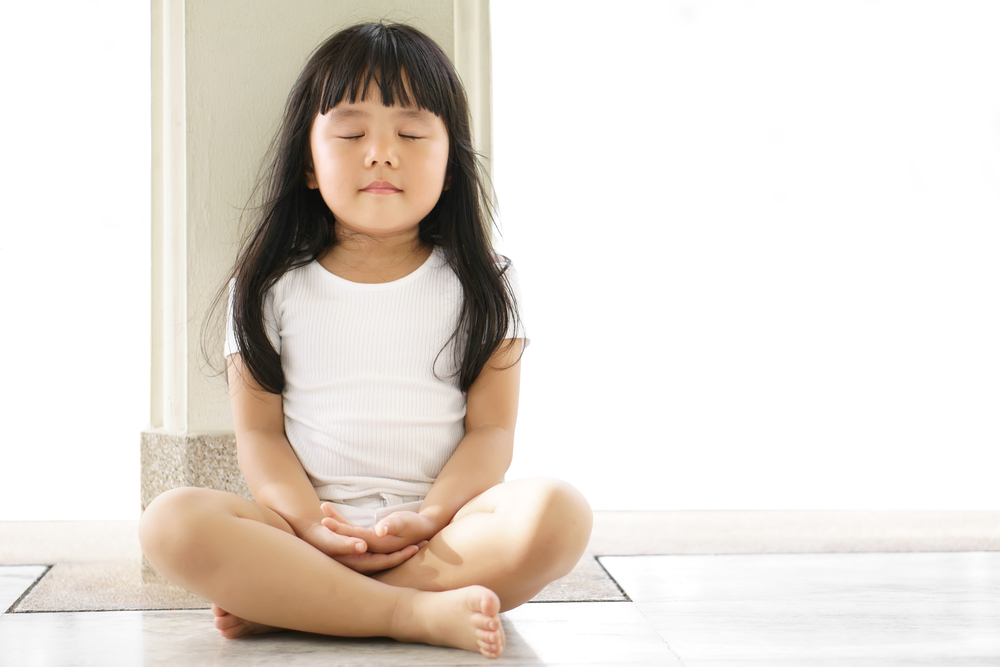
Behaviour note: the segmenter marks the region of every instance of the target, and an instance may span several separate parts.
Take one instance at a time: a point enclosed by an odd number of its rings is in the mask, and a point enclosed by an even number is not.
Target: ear
[[[450,166],[449,166],[446,172],[446,179],[444,184],[443,191],[446,191],[450,189],[452,180],[452,170]]]
[[[316,178],[311,155],[307,150],[307,153],[304,157],[304,164],[303,164],[305,176],[305,183],[309,189],[318,189],[318,182]]]

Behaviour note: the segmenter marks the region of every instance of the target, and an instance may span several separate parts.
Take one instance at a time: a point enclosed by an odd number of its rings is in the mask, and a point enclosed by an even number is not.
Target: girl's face
[[[383,106],[377,88],[363,101],[341,102],[327,112],[316,116],[310,133],[311,169],[307,162],[306,181],[308,188],[318,189],[337,222],[349,231],[382,238],[416,230],[421,220],[433,209],[446,185],[446,176],[449,152],[449,137],[442,119],[429,111],[411,107]]]

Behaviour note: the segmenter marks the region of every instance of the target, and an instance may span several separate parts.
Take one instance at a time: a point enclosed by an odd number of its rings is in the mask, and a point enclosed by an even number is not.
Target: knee
[[[593,513],[589,504],[581,492],[573,486],[564,481],[556,479],[547,479],[545,484],[547,501],[546,506],[549,520],[565,527],[565,530],[571,533],[580,549],[581,553],[589,541],[593,523]]]
[[[563,563],[563,568],[567,572],[574,566],[587,547],[591,533],[593,522],[593,513],[588,503],[580,491],[565,481],[551,478],[540,478],[535,481],[539,519],[535,535],[536,547],[542,553],[546,553],[555,560]]]
[[[139,524],[139,539],[143,552],[158,571],[165,562],[174,560],[173,555],[188,553],[198,538],[198,524],[205,502],[205,489],[187,487],[169,490],[158,496],[144,511]]]

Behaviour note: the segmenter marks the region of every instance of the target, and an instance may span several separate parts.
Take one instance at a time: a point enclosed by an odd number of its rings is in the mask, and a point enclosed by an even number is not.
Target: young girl
[[[257,502],[212,489],[186,488],[165,492],[147,508],[140,525],[141,544],[150,563],[168,579],[213,602],[216,627],[228,638],[282,628],[344,636],[385,636],[476,651],[498,658],[506,641],[498,613],[516,607],[574,567],[588,542],[593,515],[579,491],[552,479],[502,480],[511,460],[524,333],[517,312],[517,279],[510,261],[492,252],[489,211],[471,142],[468,103],[454,68],[435,42],[411,27],[378,23],[351,27],[333,36],[316,51],[293,87],[265,183],[266,200],[233,271],[226,353],[240,467]]]

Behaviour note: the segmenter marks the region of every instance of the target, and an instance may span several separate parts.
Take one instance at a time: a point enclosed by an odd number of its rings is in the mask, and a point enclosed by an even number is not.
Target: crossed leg
[[[404,586],[426,591],[445,591],[475,584],[486,586],[500,597],[502,611],[507,611],[531,599],[548,583],[566,574],[577,564],[589,540],[592,524],[592,513],[585,499],[575,488],[559,480],[544,478],[530,478],[499,484],[474,498],[461,508],[452,521],[415,555],[397,567],[374,575],[377,580],[397,586]]]
[[[568,572],[576,564],[589,538],[592,515],[583,497],[570,486],[554,480],[520,480],[492,488],[463,507],[453,521],[408,562],[372,577],[358,574],[296,537],[286,522],[269,508],[234,495],[207,489],[176,489],[164,494],[148,507],[140,525],[140,539],[150,563],[170,580],[210,600],[227,637],[265,625],[342,636],[389,636],[401,640],[460,647],[497,658],[504,648],[498,613],[527,601],[548,582]]]

